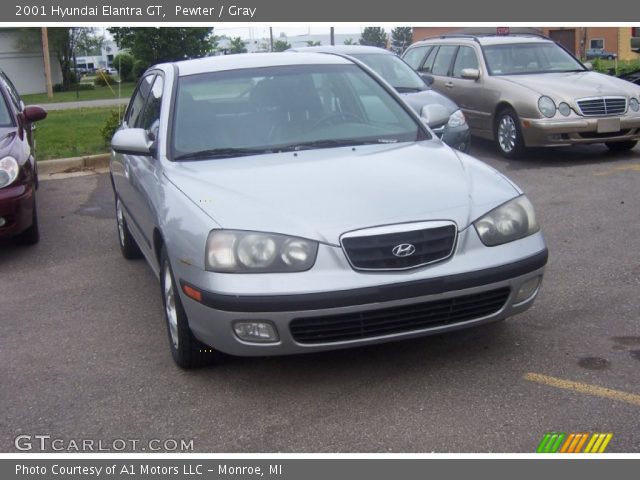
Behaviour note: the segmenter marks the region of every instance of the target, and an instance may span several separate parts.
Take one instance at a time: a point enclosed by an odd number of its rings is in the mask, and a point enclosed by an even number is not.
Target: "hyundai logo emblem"
[[[415,253],[416,248],[413,244],[403,243],[405,244],[400,244],[394,247],[392,250],[393,255],[397,257],[406,257],[410,256]]]

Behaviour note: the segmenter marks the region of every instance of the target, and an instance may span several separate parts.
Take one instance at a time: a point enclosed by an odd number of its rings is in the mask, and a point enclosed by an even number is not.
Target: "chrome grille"
[[[379,227],[347,233],[341,237],[341,242],[347,257],[353,268],[357,270],[402,270],[416,267],[443,260],[449,257],[453,252],[457,235],[457,227],[453,222],[443,221],[435,221]],[[394,252],[399,246],[401,251]]]
[[[578,106],[583,115],[588,116],[599,116],[616,115],[625,114],[627,107],[627,99],[624,97],[595,97],[591,98],[585,98],[577,101]]]

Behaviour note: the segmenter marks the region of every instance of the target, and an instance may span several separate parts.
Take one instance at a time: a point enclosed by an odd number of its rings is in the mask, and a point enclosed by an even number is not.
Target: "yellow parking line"
[[[594,173],[595,176],[604,176],[627,171],[636,171],[640,172],[640,164],[636,163],[631,163],[633,164],[622,165],[615,167],[605,171]]]
[[[589,395],[601,397],[624,402],[640,407],[640,395],[587,384],[529,372],[523,375],[523,379],[533,382],[561,389],[570,390]]]

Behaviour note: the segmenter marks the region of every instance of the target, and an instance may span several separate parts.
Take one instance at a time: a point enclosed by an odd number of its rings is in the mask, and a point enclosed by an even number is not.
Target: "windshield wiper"
[[[299,143],[275,148],[278,151],[295,151],[308,149],[353,146],[371,144],[377,144],[396,143],[397,139],[371,139],[367,140],[357,139],[326,139],[324,140],[319,140]]]
[[[398,92],[401,93],[413,93],[420,92],[426,89],[423,88],[417,87],[407,87],[397,86],[393,88]]]
[[[275,149],[269,148],[216,148],[212,149],[209,149],[187,153],[175,157],[175,161],[186,160],[211,159],[228,158],[232,157],[254,155],[266,153],[273,153]]]

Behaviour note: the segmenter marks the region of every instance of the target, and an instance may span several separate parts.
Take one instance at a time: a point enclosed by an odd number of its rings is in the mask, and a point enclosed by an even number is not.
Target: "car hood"
[[[424,90],[419,92],[401,93],[402,98],[419,114],[421,113],[422,107],[426,105],[437,104],[444,106],[450,114],[454,113],[459,108],[456,103],[451,100],[447,97],[439,93],[432,90]]]
[[[481,215],[519,194],[517,188],[499,173],[481,162],[451,149],[438,140],[425,142],[312,150],[216,160],[189,162],[167,162],[164,175],[222,228],[262,231],[292,235],[338,245],[340,235],[348,231],[369,227],[415,221],[436,220],[454,220],[461,230]]]
[[[497,77],[530,89],[541,95],[551,96],[554,100],[561,99],[569,100],[587,97],[615,95],[637,96],[637,89],[630,83],[615,77],[595,72],[585,72],[547,73],[527,75],[514,75]]]

